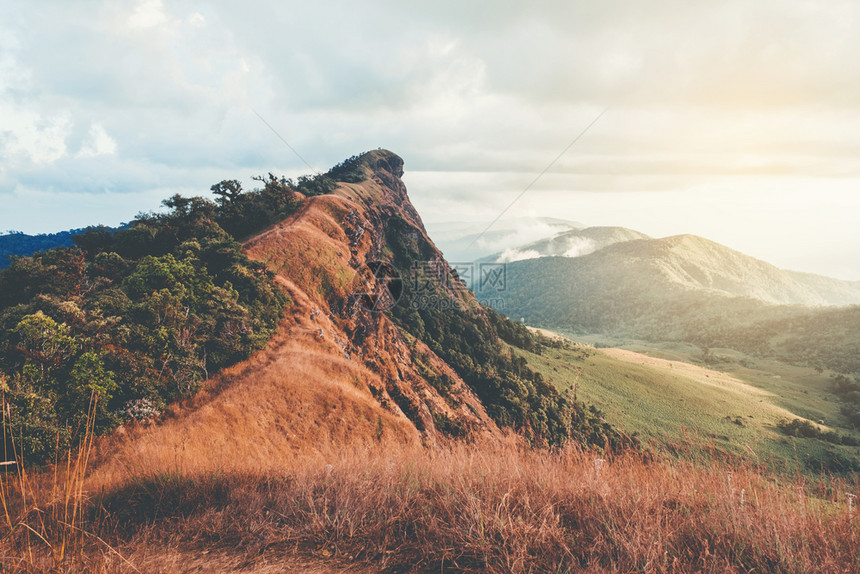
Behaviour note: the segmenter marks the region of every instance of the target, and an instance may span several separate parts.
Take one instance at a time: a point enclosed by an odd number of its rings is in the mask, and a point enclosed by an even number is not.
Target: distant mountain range
[[[506,287],[495,300],[496,307],[515,320],[524,320],[527,324],[575,333],[601,334],[639,339],[688,341],[705,346],[722,346],[755,353],[851,371],[860,370],[860,307],[849,307],[860,303],[860,282],[845,281],[817,275],[784,270],[699,236],[683,235],[654,239],[624,228],[589,228],[561,233],[551,238],[510,249],[487,259],[506,263]]]
[[[8,267],[13,256],[29,256],[35,253],[59,247],[70,247],[74,245],[74,237],[86,231],[89,228],[78,228],[47,234],[30,235],[20,232],[11,232],[0,236],[0,269]],[[117,227],[95,226],[102,230],[112,233],[118,230],[127,228],[129,224],[125,223]]]
[[[0,235],[0,269],[9,266],[11,256],[27,256],[36,252],[58,247],[67,247],[73,245],[72,237],[85,229],[73,229],[56,233],[32,235],[16,232]]]
[[[564,257],[536,257],[510,262],[508,266],[511,278],[523,277],[536,272],[553,277],[553,286],[571,296],[571,303],[592,297],[600,293],[630,289],[630,295],[640,295],[646,290],[659,298],[675,298],[680,294],[692,292],[728,297],[745,297],[776,305],[801,305],[812,306],[860,304],[860,283],[840,280],[817,275],[783,270],[712,241],[693,235],[681,235],[658,239],[643,238],[642,234],[621,228],[590,228],[585,230],[569,232],[515,251],[522,253],[565,253]],[[588,254],[577,256],[570,254],[578,245],[592,250]],[[624,242],[623,236],[635,238]],[[505,261],[504,254],[498,260]]]

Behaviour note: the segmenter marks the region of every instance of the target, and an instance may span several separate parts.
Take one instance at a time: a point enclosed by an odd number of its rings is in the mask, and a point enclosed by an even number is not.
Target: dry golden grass
[[[558,452],[530,450],[508,443],[454,444],[433,450],[416,446],[347,448],[292,460],[258,473],[239,464],[214,472],[161,472],[131,476],[85,499],[86,526],[115,550],[92,543],[80,547],[78,564],[111,572],[187,572],[201,570],[268,572],[304,565],[319,572],[790,572],[794,573],[857,572],[859,568],[860,518],[848,510],[846,494],[856,492],[859,485],[840,481],[779,482],[750,468],[647,461],[632,453],[603,461],[595,453],[571,448]],[[21,551],[8,537],[2,544],[7,557]]]
[[[276,280],[292,299],[277,333],[265,347],[249,359],[221,372],[194,399],[173,407],[169,417],[155,426],[126,429],[97,444],[96,468],[89,480],[89,486],[96,489],[112,485],[126,477],[168,472],[202,473],[237,467],[262,473],[300,455],[305,458],[319,455],[337,444],[410,444],[421,440],[415,426],[395,408],[384,409],[370,389],[386,388],[381,376],[357,360],[347,360],[343,345],[349,338],[332,318],[324,296],[319,291],[320,279],[338,269],[348,269],[349,251],[348,240],[334,218],[345,209],[340,198],[318,197],[309,199],[299,213],[249,241],[245,248],[250,257],[263,261],[278,274]]]
[[[90,571],[89,564],[101,565],[107,555],[124,560],[113,548],[94,532],[100,530],[100,524],[87,518],[88,509],[85,492],[85,484],[94,437],[93,420],[99,395],[92,393],[80,446],[58,457],[50,471],[33,473],[23,466],[23,460],[6,417],[5,400],[0,400],[3,406],[2,431],[5,445],[11,445],[12,452],[4,452],[4,463],[0,477],[0,502],[3,524],[0,539],[0,572],[61,571]]]
[[[158,425],[131,429],[123,435],[117,434],[99,444],[101,455],[88,484],[95,489],[118,483],[126,477],[168,472],[198,473],[240,468],[260,472],[283,467],[284,461],[296,457],[321,456],[335,444],[407,444],[419,441],[418,433],[406,418],[384,410],[369,392],[366,382],[378,377],[357,363],[307,344],[295,335],[295,329],[290,337],[276,337],[268,347],[247,361],[224,371],[213,384],[211,391],[202,393],[186,405],[176,408],[174,416]]]
[[[307,199],[302,209],[287,220],[275,226],[246,242],[243,250],[252,259],[264,262],[270,270],[299,286],[302,290],[316,305],[326,307],[327,301],[337,298],[345,299],[348,295],[350,284],[355,272],[350,266],[351,250],[350,242],[339,222],[349,210],[342,199],[322,196]],[[365,245],[370,242],[369,235],[362,240]]]

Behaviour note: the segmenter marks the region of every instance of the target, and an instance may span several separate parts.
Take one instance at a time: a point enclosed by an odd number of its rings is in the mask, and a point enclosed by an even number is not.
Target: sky
[[[549,165],[547,171],[504,215],[553,216],[595,225],[623,225],[657,237],[692,232],[783,267],[860,281],[860,4],[853,0],[577,1],[292,2],[98,1],[5,0],[0,6],[0,231],[49,232],[101,223],[113,225],[158,207],[171,194],[206,195],[212,183],[270,173],[292,177],[328,167],[356,153],[382,146],[404,157],[408,192],[430,231],[447,221],[491,222]],[[560,153],[598,116],[593,126],[555,162]],[[294,154],[265,123],[299,153]]]

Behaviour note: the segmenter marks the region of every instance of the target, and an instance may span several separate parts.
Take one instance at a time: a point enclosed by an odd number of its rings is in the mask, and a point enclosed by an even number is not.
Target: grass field
[[[775,426],[780,420],[804,418],[840,434],[854,435],[854,430],[840,427],[839,405],[828,392],[829,378],[812,370],[770,361],[753,361],[732,351],[717,349],[710,352],[711,367],[692,363],[702,356],[701,349],[689,345],[669,344],[657,346],[628,341],[623,348],[597,348],[584,344],[576,344],[564,349],[549,349],[542,355],[526,354],[529,363],[562,391],[575,389],[577,398],[598,407],[608,421],[628,433],[637,432],[642,440],[658,450],[710,453],[714,450],[729,456],[738,456],[783,472],[808,474],[847,469],[860,464],[860,448],[830,444],[817,439],[786,437]]]
[[[698,572],[815,574],[859,571],[860,519],[848,500],[859,489],[856,481],[808,481],[800,477],[779,479],[746,465],[649,459],[632,452],[608,455],[570,445],[557,451],[536,449],[514,440],[453,444],[431,450],[416,445],[333,449],[329,459],[299,458],[261,472],[233,465],[214,472],[177,472],[129,475],[97,492],[86,492],[77,485],[85,467],[76,465],[72,481],[45,475],[0,475],[0,572],[102,573],[287,572],[403,574],[407,573],[526,574],[537,572],[606,573],[649,572],[675,574]]]

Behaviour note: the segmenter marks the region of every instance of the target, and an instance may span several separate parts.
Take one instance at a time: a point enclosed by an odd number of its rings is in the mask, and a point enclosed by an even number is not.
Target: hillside
[[[812,275],[785,271],[702,238],[686,235],[658,239],[634,240],[615,244],[578,258],[548,257],[506,263],[506,292],[494,304],[507,315],[533,325],[579,334],[602,334],[655,341],[686,341],[707,347],[724,347],[843,372],[860,372],[856,350],[860,341],[860,326],[854,306],[826,306],[858,301],[858,284]]]
[[[692,235],[682,235],[620,246],[606,255],[614,265],[622,265],[628,273],[653,281],[693,290],[703,290],[731,296],[747,297],[774,304],[819,306],[824,305],[844,305],[860,303],[860,282],[848,282],[815,275],[784,271],[770,264],[745,255],[714,242]]]
[[[630,342],[623,348],[602,348],[570,343],[539,355],[526,354],[528,361],[562,391],[576,392],[577,397],[598,408],[624,432],[639,433],[640,438],[656,450],[704,460],[715,457],[753,460],[774,471],[814,476],[824,469],[832,473],[849,473],[860,469],[857,447],[860,437],[840,412],[840,404],[833,400],[830,378],[810,368],[794,367],[772,361],[751,358],[725,349],[712,350],[705,364],[700,350],[693,345],[671,344],[648,345],[642,342]],[[833,434],[829,441],[788,436],[778,429],[783,422],[800,420]]]
[[[792,271],[783,271],[798,283],[805,286],[814,292],[824,300],[825,300],[827,305],[850,305],[860,303],[858,299],[858,293],[860,293],[860,281],[845,281],[815,274]]]
[[[600,284],[617,286],[619,280],[629,283],[647,284],[652,289],[679,292],[697,291],[719,296],[746,297],[772,304],[817,306],[830,305],[844,305],[860,303],[860,283],[843,281],[815,275],[786,271],[711,241],[692,235],[681,235],[658,239],[644,239],[635,232],[621,228],[596,228],[594,233],[576,232],[559,236],[581,237],[593,240],[596,246],[601,240],[610,244],[574,262],[553,261],[552,265],[560,266],[558,273],[567,276],[574,283],[584,284],[582,289],[598,289]],[[512,265],[518,276],[524,274]],[[552,242],[542,244],[551,249]]]

